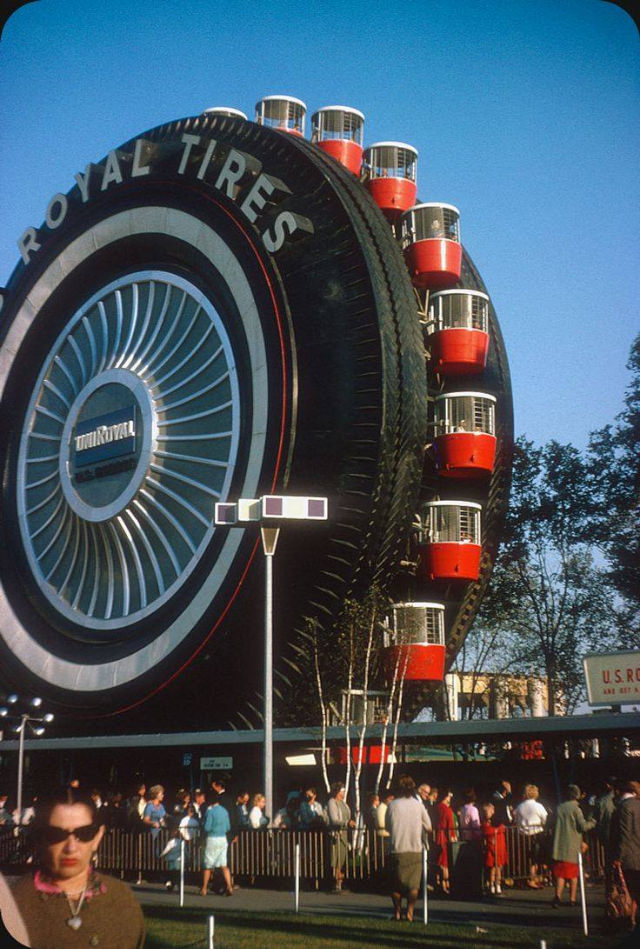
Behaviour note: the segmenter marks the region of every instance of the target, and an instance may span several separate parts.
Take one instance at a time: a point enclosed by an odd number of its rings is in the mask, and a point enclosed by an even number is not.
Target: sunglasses
[[[48,826],[42,829],[41,834],[42,841],[47,844],[59,844],[64,842],[72,835],[80,842],[86,843],[92,840],[96,835],[99,829],[99,825],[92,823],[75,828],[72,830],[66,830],[62,828],[53,826]]]

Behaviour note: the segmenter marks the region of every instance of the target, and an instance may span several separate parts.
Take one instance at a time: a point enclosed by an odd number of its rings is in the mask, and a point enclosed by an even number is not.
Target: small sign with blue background
[[[76,469],[101,463],[135,453],[136,444],[136,417],[135,406],[130,406],[78,422],[73,439],[75,464]]]

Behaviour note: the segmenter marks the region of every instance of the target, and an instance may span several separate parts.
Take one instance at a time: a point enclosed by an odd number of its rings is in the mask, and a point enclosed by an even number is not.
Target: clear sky
[[[633,337],[639,331],[640,47],[636,25],[620,7],[602,0],[307,0],[306,4],[289,0],[38,0],[19,9],[5,25],[0,46],[0,286],[5,284],[18,259],[16,241],[27,226],[41,224],[51,195],[72,188],[74,173],[123,142],[163,122],[199,113],[210,105],[232,105],[252,116],[255,102],[265,94],[287,93],[306,101],[310,113],[322,105],[347,104],[365,112],[365,143],[390,139],[412,143],[419,149],[419,199],[447,201],[460,207],[462,238],[490,292],[505,336],[513,382],[517,432],[541,443],[553,438],[583,447],[590,431],[612,420],[620,410],[629,377],[625,367]]]

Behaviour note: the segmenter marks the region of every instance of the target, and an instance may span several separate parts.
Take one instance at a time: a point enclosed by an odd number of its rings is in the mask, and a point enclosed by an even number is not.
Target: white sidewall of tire
[[[269,409],[267,356],[256,302],[249,282],[239,262],[228,246],[211,227],[184,211],[151,205],[123,211],[99,222],[68,245],[38,279],[16,316],[0,351],[0,394],[2,398],[10,370],[29,329],[50,296],[73,270],[101,248],[136,234],[165,234],[193,246],[215,266],[229,287],[241,318],[250,359],[252,380],[252,428],[245,474],[239,497],[255,497],[265,450]],[[197,624],[215,597],[232,564],[242,537],[241,530],[229,530],[217,558],[204,582],[179,618],[150,643],[126,656],[109,662],[85,665],[62,659],[45,650],[31,635],[14,611],[2,588],[0,592],[0,635],[18,660],[32,673],[47,683],[62,689],[79,692],[112,689],[132,682],[165,660]]]

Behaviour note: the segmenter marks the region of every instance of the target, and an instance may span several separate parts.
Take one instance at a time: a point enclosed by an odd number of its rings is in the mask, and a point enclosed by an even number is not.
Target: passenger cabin
[[[424,530],[423,541],[418,548],[419,558],[418,577],[430,580],[460,580],[466,582],[477,580],[479,575],[480,559],[482,551],[481,538],[481,505],[475,502],[451,500],[440,500],[427,503],[424,507]]]
[[[459,227],[459,210],[452,205],[439,203],[425,203],[413,206],[402,215],[401,224],[401,242],[407,265],[414,286],[420,289],[438,289],[450,287],[460,279],[462,258]]]
[[[444,677],[445,649],[445,624],[444,620],[445,608],[443,604],[423,602],[405,602],[392,605],[387,620],[385,631],[385,644],[384,661],[387,678],[389,682],[403,678],[408,681],[442,681]]]
[[[397,142],[379,142],[368,147],[364,153],[364,161],[368,174],[365,184],[377,205],[381,208],[391,221],[398,219],[402,213],[413,205],[416,199],[417,189],[416,179],[418,153],[412,146]]]
[[[247,115],[240,110],[230,107],[211,107],[204,110],[204,115],[214,116],[214,115],[218,116],[236,118],[247,120]]]
[[[480,291],[455,289],[437,292],[431,295],[429,306],[428,341],[431,357],[430,366],[439,374],[445,376],[457,376],[481,373],[486,367],[489,343],[489,297]]]
[[[489,475],[494,469],[496,450],[495,419],[495,396],[480,392],[454,392],[435,396],[435,430],[434,449],[436,466],[439,475],[454,478],[475,478]]]
[[[258,124],[303,137],[305,133],[306,105],[299,99],[288,96],[265,96],[257,103],[255,109],[255,120]]]
[[[312,115],[312,142],[343,165],[355,175],[359,176],[362,164],[363,152],[364,115],[356,109],[343,106],[328,106],[320,109]]]

